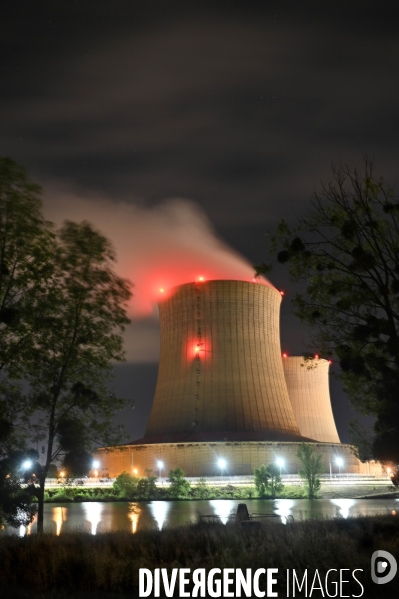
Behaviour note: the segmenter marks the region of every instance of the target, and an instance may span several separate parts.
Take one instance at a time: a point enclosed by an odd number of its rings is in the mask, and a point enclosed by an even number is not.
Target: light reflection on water
[[[167,519],[167,516],[171,506],[171,502],[165,501],[154,501],[149,504],[149,508],[153,517],[155,520],[159,529],[162,529]]]
[[[102,519],[102,514],[105,504],[101,502],[84,502],[80,505],[82,505],[83,511],[86,519],[89,524],[90,528],[89,532],[94,536],[97,532],[97,528]]]
[[[65,508],[62,506],[59,506],[52,508],[52,511],[51,520],[55,522],[56,528],[56,534],[57,536],[61,533],[62,527],[64,520],[64,512]]]
[[[230,514],[235,512],[239,503],[246,503],[249,513],[268,514],[277,514],[284,523],[289,515],[296,521],[317,518],[350,517],[360,515],[393,514],[399,513],[399,499],[368,499],[362,500],[339,498],[335,499],[307,500],[308,499],[245,500],[154,501],[148,502],[91,502],[55,504],[44,504],[44,530],[58,535],[68,531],[84,530],[94,535],[102,532],[124,530],[134,533],[140,530],[152,528],[162,529],[166,526],[174,527],[197,522],[200,515],[213,515],[219,517],[222,522],[226,523]],[[36,518],[29,526],[16,529],[5,527],[0,534],[14,534],[23,536],[36,533],[37,527]]]
[[[130,519],[132,527],[132,534],[136,533],[141,510],[139,503],[129,503],[129,507],[128,518]]]
[[[338,507],[337,514],[337,515],[341,516],[346,519],[349,515],[350,514],[350,510],[355,504],[355,500],[353,499],[339,498],[341,499],[331,499],[332,503]]]
[[[281,517],[281,521],[285,524],[287,523],[288,517],[292,515],[291,512],[294,505],[294,500],[290,499],[276,499],[275,502],[275,513]]]

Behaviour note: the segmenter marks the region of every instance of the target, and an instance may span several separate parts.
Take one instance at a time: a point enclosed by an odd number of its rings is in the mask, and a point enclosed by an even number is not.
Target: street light
[[[281,475],[281,471],[282,467],[284,467],[285,462],[283,458],[277,458],[276,460],[276,464],[279,466],[280,470],[280,477]]]
[[[220,458],[218,461],[218,465],[220,469],[221,475],[222,478],[222,472],[226,467],[227,464],[225,459],[224,458]]]
[[[343,466],[344,462],[344,460],[340,457],[336,457],[336,464],[338,465],[339,469],[339,475],[341,472],[341,467]]]
[[[25,471],[30,469],[32,466],[32,461],[30,460],[25,460],[22,465],[22,466]]]
[[[164,465],[163,461],[159,460],[158,459],[157,464],[159,471],[159,478],[161,478],[161,474],[164,467]]]
[[[98,469],[100,466],[100,462],[97,460],[93,460],[92,467],[94,469]]]

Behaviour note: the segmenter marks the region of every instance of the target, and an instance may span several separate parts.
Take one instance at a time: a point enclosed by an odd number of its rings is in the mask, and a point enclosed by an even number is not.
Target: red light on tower
[[[319,355],[317,354],[315,354],[314,359],[319,359]]]
[[[334,362],[332,360],[328,360],[328,362],[330,365]]]
[[[283,353],[282,356],[284,358],[288,358],[288,354],[287,353]]]

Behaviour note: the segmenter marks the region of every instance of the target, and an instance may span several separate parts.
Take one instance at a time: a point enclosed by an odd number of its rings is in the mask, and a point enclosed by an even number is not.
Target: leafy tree
[[[84,450],[72,450],[65,454],[62,463],[62,467],[65,471],[68,477],[74,477],[87,476],[89,472],[92,468],[92,462],[93,460],[91,454]]]
[[[277,494],[281,492],[283,488],[281,477],[278,467],[275,464],[271,463],[266,466],[262,465],[257,469],[254,470],[254,483],[259,495],[264,497],[270,493],[273,499],[275,498]]]
[[[124,401],[116,398],[107,390],[112,368],[111,361],[119,361],[124,359],[121,333],[128,322],[126,315],[126,307],[130,294],[129,283],[115,274],[113,267],[115,256],[109,241],[86,222],[78,224],[67,221],[57,234],[55,250],[51,260],[51,279],[46,288],[37,300],[34,327],[35,351],[25,358],[27,362],[26,376],[31,388],[30,402],[35,414],[31,421],[32,441],[47,443],[45,462],[39,475],[38,502],[38,531],[43,531],[43,504],[45,479],[50,464],[65,453],[87,451],[95,445],[113,445],[121,441],[120,429],[110,426],[114,413],[125,405]]]
[[[179,467],[175,469],[169,471],[168,482],[170,482],[169,493],[171,497],[183,498],[188,496],[190,492],[191,487],[189,482],[185,479],[184,475],[184,471]]]
[[[26,526],[32,521],[36,513],[36,507],[31,487],[21,487],[21,477],[25,476],[27,481],[32,478],[32,473],[37,465],[36,461],[37,455],[31,452],[25,453],[21,451],[9,451],[8,456],[0,461],[0,524],[6,523],[13,527]],[[24,472],[22,466],[27,459],[32,459],[32,467],[28,471]]]
[[[260,467],[254,470],[254,483],[258,493],[261,497],[265,497],[267,493],[268,484],[270,475],[265,465],[261,465]]]
[[[138,496],[141,498],[148,499],[155,498],[157,493],[156,483],[157,477],[153,475],[152,469],[145,469],[146,477],[140,478],[138,485]]]
[[[273,500],[279,492],[280,493],[283,489],[283,486],[279,469],[276,464],[270,462],[266,468],[267,472],[269,476],[268,485],[270,489]]]
[[[296,454],[302,465],[302,469],[299,470],[299,476],[304,482],[305,492],[308,498],[315,498],[321,487],[321,482],[319,476],[325,471],[322,462],[322,458],[320,454],[316,455],[314,449],[310,444],[302,443],[299,448]]]
[[[377,459],[399,461],[399,403],[396,398],[399,385],[399,202],[392,189],[387,186],[382,178],[376,176],[372,162],[366,159],[363,173],[345,166],[334,169],[332,181],[322,185],[321,191],[314,194],[309,213],[298,220],[298,227],[291,229],[283,220],[271,240],[271,249],[280,263],[288,263],[292,280],[304,284],[304,291],[294,298],[294,310],[300,319],[313,327],[312,344],[326,356],[336,356],[340,366],[340,376],[352,404],[362,413],[376,416],[372,452]],[[270,269],[270,265],[264,264],[257,269],[260,274]]]
[[[135,477],[128,473],[129,472],[124,471],[117,477],[113,484],[113,488],[116,493],[121,497],[129,498],[130,499],[136,497],[138,493],[138,488],[139,478]]]
[[[196,484],[193,488],[195,497],[199,498],[200,499],[205,499],[209,497],[210,495],[210,490],[205,478],[201,477],[202,478],[199,478]]]
[[[50,224],[43,217],[41,211],[40,187],[29,181],[24,169],[8,158],[0,158],[0,372],[6,371],[9,376],[19,378],[25,373],[27,365],[25,356],[32,351],[33,337],[32,320],[35,314],[35,307],[38,294],[42,293],[51,274],[49,259],[53,245],[53,236]]]

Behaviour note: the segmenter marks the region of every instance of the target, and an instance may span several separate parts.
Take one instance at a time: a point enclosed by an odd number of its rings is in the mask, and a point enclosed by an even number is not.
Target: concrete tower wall
[[[299,436],[299,430],[288,395],[281,358],[279,323],[280,294],[275,288],[260,284],[241,281],[216,280],[182,285],[173,289],[169,297],[159,304],[161,332],[160,362],[156,392],[145,439],[162,434],[210,432],[258,432],[261,440],[267,431],[279,431],[285,434]]]
[[[334,443],[340,443],[331,406],[329,387],[329,364],[327,360],[317,359],[305,361],[303,357],[287,357],[282,359],[287,387],[294,413],[302,435],[321,442]]]

